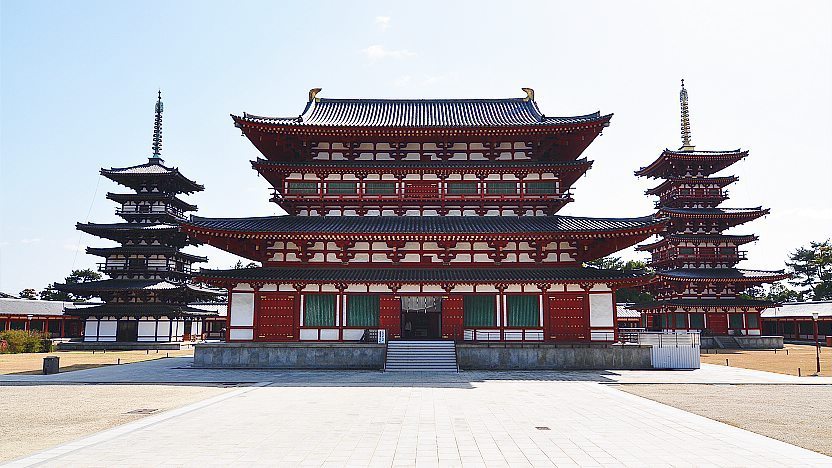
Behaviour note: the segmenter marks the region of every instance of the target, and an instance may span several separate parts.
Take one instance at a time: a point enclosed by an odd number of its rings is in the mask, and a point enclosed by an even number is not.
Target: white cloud
[[[379,28],[382,31],[386,31],[390,26],[390,22],[391,18],[388,16],[376,16],[375,19],[375,23]]]
[[[370,60],[375,61],[391,58],[394,59],[403,59],[417,55],[415,53],[406,49],[390,50],[381,45],[372,45],[360,51]]]
[[[32,244],[40,242],[42,240],[39,238],[25,238],[20,241],[20,242],[24,244]]]
[[[75,252],[79,252],[84,253],[85,251],[85,247],[81,245],[67,243],[63,245],[63,248],[68,251]]]

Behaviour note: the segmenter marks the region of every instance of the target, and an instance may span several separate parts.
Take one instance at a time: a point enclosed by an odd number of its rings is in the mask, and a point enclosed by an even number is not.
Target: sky
[[[105,194],[125,189],[99,175],[99,169],[142,164],[150,154],[155,94],[161,88],[165,105],[163,158],[207,188],[186,198],[199,206],[199,216],[220,217],[266,216],[282,212],[269,199],[269,186],[248,164],[259,154],[231,123],[230,112],[292,117],[302,112],[309,88],[322,87],[321,98],[484,98],[523,97],[522,87],[535,88],[537,101],[545,115],[579,115],[594,112],[615,113],[610,126],[584,153],[595,166],[573,186],[575,200],[558,214],[606,217],[642,216],[652,213],[654,199],[643,194],[658,182],[634,177],[633,171],[655,159],[663,148],[679,148],[679,79],[684,78],[689,93],[693,143],[701,150],[748,148],[751,156],[720,173],[739,176],[724,207],[771,207],[771,214],[730,232],[759,234],[760,240],[750,245],[742,268],[780,269],[794,248],[832,236],[832,146],[829,142],[832,125],[832,2],[732,1],[674,2],[525,1],[313,2],[234,1],[125,2],[1,0],[0,17],[0,291],[15,294],[25,288],[41,289],[77,268],[93,268],[100,258],[84,254],[84,247],[114,245],[75,230],[75,222],[119,222]],[[209,257],[207,267],[228,268],[237,258],[207,245],[188,249]],[[644,258],[630,248],[618,254],[626,258]]]

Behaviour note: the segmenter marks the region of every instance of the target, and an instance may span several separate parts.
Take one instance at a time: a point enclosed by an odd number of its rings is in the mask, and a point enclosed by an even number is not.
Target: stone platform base
[[[715,349],[719,348],[732,349],[763,350],[778,349],[782,349],[784,342],[782,336],[732,336],[725,339],[721,340],[723,346],[719,346],[715,337],[711,336],[701,336],[701,349]],[[734,339],[737,345],[734,345]]]
[[[285,369],[333,369],[380,370],[384,368],[386,349],[385,345],[370,343],[305,343],[215,343],[199,344],[195,345],[194,367],[213,368],[262,368]]]
[[[575,344],[531,343],[457,343],[457,358],[460,369],[467,370],[602,370],[651,369],[651,346],[628,344]]]
[[[56,344],[56,349],[62,351],[80,351],[103,350],[176,350],[189,349],[193,348],[193,343],[189,342],[94,342],[72,341]]]

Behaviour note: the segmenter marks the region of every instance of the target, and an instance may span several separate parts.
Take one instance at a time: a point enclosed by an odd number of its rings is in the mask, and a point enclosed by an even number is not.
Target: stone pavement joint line
[[[832,466],[832,458],[604,386],[597,373],[464,373],[449,380],[434,380],[429,376],[353,372],[283,372],[272,384],[244,389],[143,420],[144,425],[130,424],[17,461],[16,466],[148,466],[165,465],[196,466],[520,466]],[[670,380],[696,377],[695,373],[680,374],[658,373],[658,377]]]

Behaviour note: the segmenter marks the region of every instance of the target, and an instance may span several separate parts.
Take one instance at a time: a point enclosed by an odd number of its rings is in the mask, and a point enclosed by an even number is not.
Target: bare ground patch
[[[827,455],[832,456],[832,420],[829,416],[829,402],[832,397],[832,385],[712,385],[690,384],[634,384],[630,385],[614,385],[617,389],[731,425]]]
[[[0,462],[14,459],[106,429],[211,397],[230,390],[219,386],[129,385],[51,385],[27,386],[0,386]],[[132,413],[131,411],[148,409],[157,411]]]
[[[33,375],[42,373],[42,364],[44,356],[58,356],[60,360],[60,372],[67,372],[111,365],[125,364],[169,357],[179,357],[192,355],[194,350],[169,350],[152,351],[138,350],[134,351],[95,351],[58,351],[50,353],[36,353],[0,354],[0,374],[10,374]]]

